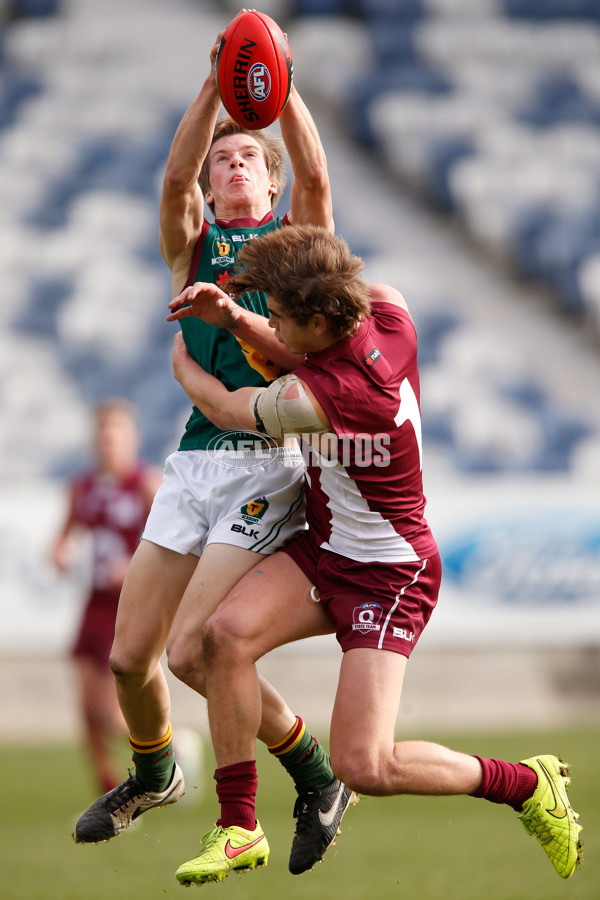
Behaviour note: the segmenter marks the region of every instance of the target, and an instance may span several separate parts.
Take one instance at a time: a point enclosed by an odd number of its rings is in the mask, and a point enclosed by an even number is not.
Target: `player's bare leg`
[[[265,718],[261,700],[261,684],[254,661],[276,646],[307,636],[331,633],[333,629],[331,622],[311,597],[311,584],[287,555],[279,553],[262,561],[238,584],[209,621],[205,630],[204,649],[207,660],[207,680],[210,722],[217,763],[218,792],[221,803],[221,818],[219,822],[226,834],[208,833],[202,854],[179,867],[177,878],[183,883],[204,879],[208,867],[213,872],[219,861],[213,858],[218,850],[217,844],[229,836],[229,811],[227,797],[230,790],[235,793],[237,803],[247,807],[252,817],[243,827],[242,838],[236,833],[242,822],[231,820],[232,839],[250,841],[258,840],[253,832],[256,779],[254,764],[256,734]],[[319,860],[334,838],[343,814],[351,798],[351,792],[333,777],[326,785],[299,795],[295,811],[298,820],[290,860],[290,870],[297,874],[311,867]],[[318,811],[330,813],[324,826]],[[222,778],[230,779],[231,784],[224,793]],[[224,858],[221,876],[228,870],[229,864]],[[267,732],[263,726],[261,737]]]
[[[462,754],[432,742],[418,741],[394,742],[394,730],[406,660],[393,652],[356,648],[345,652],[332,721],[331,746],[332,763],[337,775],[357,791],[376,796],[396,794],[437,795],[467,794],[508,805],[517,812],[527,832],[537,838],[559,875],[564,878],[570,877],[581,860],[580,826],[577,815],[570,806],[566,790],[570,780],[568,766],[552,755],[534,757],[517,764]]]
[[[254,758],[256,737],[261,725],[261,702],[260,681],[255,664],[258,659],[277,646],[308,636],[331,633],[333,626],[320,607],[310,597],[311,584],[287,554],[278,553],[264,559],[238,583],[208,622],[204,632],[204,652],[207,665],[208,710],[217,765],[224,766],[246,759]],[[277,739],[281,733],[264,736]]]
[[[169,719],[170,705],[169,691],[161,661],[168,633],[182,595],[197,564],[197,558],[191,555],[183,556],[146,541],[142,540],[130,564],[123,587],[117,615],[111,661],[120,705],[129,728],[137,772],[112,791],[100,798],[78,821],[74,836],[76,841],[86,843],[109,839],[129,827],[137,816],[148,809],[176,802],[183,792],[184,782],[181,770],[173,759]]]
[[[254,552],[235,546],[217,543],[212,543],[205,548],[185,592],[171,628],[167,644],[167,654],[170,669],[178,678],[200,694],[206,696],[204,653],[202,642],[202,634],[206,622],[239,581],[261,558]],[[268,744],[275,742],[293,726],[295,717],[287,705],[271,685],[263,679],[259,678],[263,727],[259,730],[259,738]]]
[[[169,691],[161,663],[169,631],[182,596],[198,563],[198,558],[192,555],[182,556],[143,539],[133,557],[122,590],[115,627],[115,639],[111,655],[111,665],[115,678],[119,702],[131,733],[138,741],[151,741],[159,734],[164,734],[168,725],[170,709]]]
[[[333,769],[339,777],[360,793],[379,796],[407,793],[429,795],[469,794],[479,786],[481,779],[481,765],[475,757],[453,751],[435,743],[419,741],[393,742],[407,658],[391,651],[354,648],[344,654],[331,724],[331,752]]]

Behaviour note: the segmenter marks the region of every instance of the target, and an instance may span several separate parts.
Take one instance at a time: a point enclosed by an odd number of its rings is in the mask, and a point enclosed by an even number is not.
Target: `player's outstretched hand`
[[[166,321],[175,321],[188,316],[195,316],[207,323],[221,328],[230,329],[235,327],[237,318],[239,314],[239,308],[235,302],[216,285],[211,283],[197,282],[186,288],[167,305],[171,311],[166,317]]]

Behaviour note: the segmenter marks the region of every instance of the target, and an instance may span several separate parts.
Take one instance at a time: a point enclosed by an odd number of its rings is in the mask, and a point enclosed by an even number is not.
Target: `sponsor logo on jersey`
[[[225,286],[230,277],[230,270],[219,272],[220,273],[215,273],[214,282],[217,286],[221,287],[222,290],[225,290]],[[229,294],[231,299],[235,299],[233,294]]]
[[[241,515],[244,520],[248,522],[258,522],[263,516],[269,507],[269,503],[264,495],[245,504],[241,509]]]
[[[235,243],[243,243],[252,240],[256,237],[260,236],[260,234],[254,233],[247,234],[231,234],[231,240]]]
[[[230,266],[234,264],[236,260],[232,253],[232,246],[230,241],[221,238],[217,238],[213,241],[211,264],[218,266]]]
[[[381,358],[381,353],[375,346],[366,357],[363,358],[363,363],[369,368],[375,365],[377,361]]]
[[[271,77],[268,69],[263,63],[257,62],[250,67],[247,80],[249,93],[255,101],[262,102],[268,97],[271,87]]]
[[[378,603],[371,601],[366,601],[358,607],[355,607],[353,613],[353,621],[352,630],[356,630],[365,633],[380,630],[380,621],[383,611],[382,607]]]

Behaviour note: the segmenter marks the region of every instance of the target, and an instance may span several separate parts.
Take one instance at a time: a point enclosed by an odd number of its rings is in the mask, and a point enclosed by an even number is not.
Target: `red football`
[[[239,13],[229,24],[223,35],[216,57],[216,80],[222,102],[229,115],[241,126],[252,130],[265,128],[277,119],[286,105],[292,84],[292,58],[286,37],[276,22],[267,15],[254,10]]]

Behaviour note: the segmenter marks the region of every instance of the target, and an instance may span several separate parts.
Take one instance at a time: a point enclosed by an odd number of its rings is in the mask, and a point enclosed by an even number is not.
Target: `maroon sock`
[[[258,780],[255,760],[249,760],[215,769],[214,777],[217,784],[216,789],[219,802],[221,806],[221,815],[216,824],[225,827],[232,825],[240,826],[252,832],[256,827],[255,808],[255,802]]]
[[[537,775],[532,769],[521,763],[514,764],[496,759],[489,759],[476,756],[482,766],[483,772],[482,781],[478,789],[470,795],[474,797],[487,799],[491,802],[508,804],[519,813],[522,809],[524,802],[532,796],[537,786]]]

